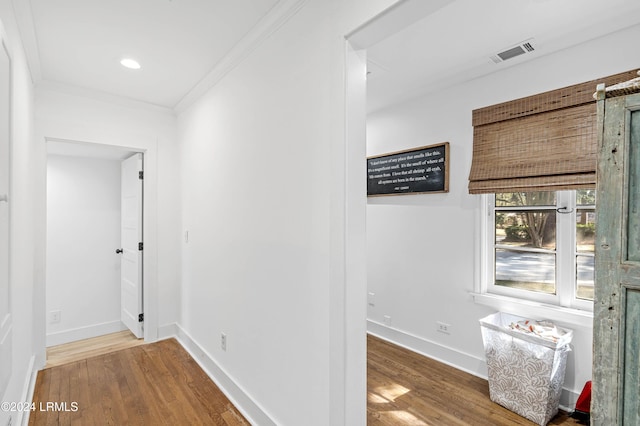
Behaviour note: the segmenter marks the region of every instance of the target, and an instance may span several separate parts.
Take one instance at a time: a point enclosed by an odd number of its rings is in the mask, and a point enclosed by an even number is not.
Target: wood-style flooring
[[[62,365],[100,355],[140,345],[145,343],[143,339],[138,339],[128,330],[118,332],[105,335],[51,347],[47,348],[47,359],[46,368]]]
[[[536,424],[490,401],[487,381],[444,364],[430,359],[372,336],[368,336],[368,380],[367,425],[372,426],[395,425],[437,426],[470,425],[503,426]],[[580,423],[561,412],[548,424],[553,425],[575,425]]]
[[[147,344],[127,333],[116,334],[48,349],[48,368],[38,373],[34,397],[35,409],[30,416],[30,425],[153,425],[175,424],[236,426],[249,424],[182,347],[173,339]],[[487,381],[425,357],[372,336],[368,336],[368,377],[367,422],[368,426],[409,425],[427,426],[472,425],[510,426],[535,424],[490,401]],[[580,423],[561,412],[551,421],[549,425],[575,425]],[[47,411],[47,402],[60,405]]]
[[[154,343],[140,345],[42,370],[38,373],[34,395],[35,410],[31,411],[29,425],[214,425],[229,426],[250,425],[240,413],[175,339],[170,339]]]

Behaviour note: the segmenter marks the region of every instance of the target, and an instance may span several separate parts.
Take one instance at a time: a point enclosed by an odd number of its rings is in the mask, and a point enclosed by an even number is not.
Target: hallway
[[[93,425],[103,424],[110,425],[152,425],[205,424],[227,426],[236,426],[249,424],[206,374],[176,340],[171,339],[149,344],[145,344],[43,370],[38,373],[33,401],[34,405],[29,420],[29,425],[68,425],[72,424]]]

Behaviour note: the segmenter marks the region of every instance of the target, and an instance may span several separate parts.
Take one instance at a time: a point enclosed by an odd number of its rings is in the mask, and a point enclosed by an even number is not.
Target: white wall
[[[283,425],[366,424],[364,270],[346,278],[345,236],[349,229],[345,214],[345,127],[345,35],[391,2],[308,0],[296,15],[259,45],[256,50],[205,95],[178,117],[182,160],[182,209],[183,229],[189,232],[189,242],[183,245],[182,328],[239,388],[263,410],[267,422]],[[359,191],[361,211],[353,216],[362,226],[364,218],[364,191]],[[227,334],[227,351],[221,350],[220,333]],[[353,289],[358,297],[352,300],[344,295]],[[354,331],[355,339],[344,337]],[[364,162],[361,174],[364,183]]]
[[[9,264],[10,270],[10,311],[11,335],[8,337],[12,360],[9,382],[4,390],[3,401],[19,401],[24,400],[31,375],[31,367],[33,360],[34,321],[33,316],[33,294],[38,272],[35,267],[35,258],[36,246],[34,241],[36,218],[32,196],[35,190],[35,177],[30,167],[32,160],[43,154],[33,141],[33,87],[19,32],[16,25],[12,2],[8,0],[0,0],[0,36],[8,48],[11,59],[12,82],[11,87],[11,153],[10,160],[11,174],[9,211],[10,215],[10,224],[9,235],[11,243]],[[14,425],[19,419],[19,414],[0,411],[0,424],[6,424],[11,415]]]
[[[467,180],[471,162],[473,137],[471,110],[578,83],[640,67],[637,56],[614,54],[634,50],[634,44],[640,35],[640,27],[636,27],[510,68],[442,91],[370,114],[367,127],[368,137],[367,156],[447,141],[451,143],[450,176],[450,193],[371,198],[367,207],[368,273],[369,291],[375,293],[372,307],[368,309],[369,329],[376,333],[479,375],[485,375],[484,354],[478,320],[496,310],[474,303],[469,293],[474,290],[478,264],[480,197],[467,194]],[[568,359],[563,403],[571,407],[586,381],[591,379],[591,324],[588,319],[582,325],[558,323],[574,330],[573,350]],[[442,321],[451,325],[451,335],[436,332],[436,321]],[[390,317],[390,324],[385,324],[385,315]]]
[[[117,331],[124,329],[120,321],[120,256],[114,252],[120,245],[120,161],[96,158],[49,155],[47,161],[47,260],[46,285],[47,347]],[[60,311],[60,322],[51,322],[51,311]]]

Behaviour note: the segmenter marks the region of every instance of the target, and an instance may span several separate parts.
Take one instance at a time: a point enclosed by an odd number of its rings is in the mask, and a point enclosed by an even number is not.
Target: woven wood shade
[[[588,188],[596,185],[597,127],[596,105],[593,94],[598,83],[614,84],[636,76],[635,70],[620,74],[473,111],[474,136],[472,165],[469,178],[469,192],[473,194],[484,193],[515,192]]]
[[[621,96],[629,95],[631,94],[640,93],[640,77],[628,81],[611,86],[606,88],[606,98]],[[640,70],[637,74],[640,75]]]

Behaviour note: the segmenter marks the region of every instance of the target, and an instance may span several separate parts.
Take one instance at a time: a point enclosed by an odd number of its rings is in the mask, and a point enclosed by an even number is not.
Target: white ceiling
[[[172,108],[207,75],[272,8],[279,0],[24,0],[16,3],[22,5],[21,15],[30,14],[30,18],[20,20],[22,34],[32,35],[32,43],[26,43],[31,68],[43,81],[75,86]],[[124,57],[133,57],[140,63],[143,69],[135,71],[122,67],[119,62]]]
[[[507,67],[581,43],[640,23],[640,0],[429,0],[407,0],[404,20],[410,23],[404,28],[381,41],[373,40],[372,44],[362,40],[367,45],[368,71],[368,86],[367,99],[369,112],[387,105],[501,70]],[[535,51],[498,64],[490,60],[491,56],[528,39],[533,39]],[[420,19],[415,14],[429,6],[429,15]],[[396,22],[403,19],[399,10],[394,12]]]
[[[240,48],[249,49],[246,39],[275,15],[282,15],[304,3],[299,0],[21,0],[14,3],[29,62],[37,84],[59,85],[114,95],[165,107],[175,109],[203,83],[213,84],[212,73],[232,56],[241,61]],[[370,25],[366,46],[369,60],[368,101],[370,110],[432,90],[464,81],[636,24],[640,23],[640,0],[404,0]],[[530,37],[534,39],[536,52],[496,65],[488,57]],[[127,55],[141,62],[142,70],[135,71],[123,68],[118,61]],[[386,34],[377,24],[386,20]],[[366,34],[366,27],[359,32]]]

